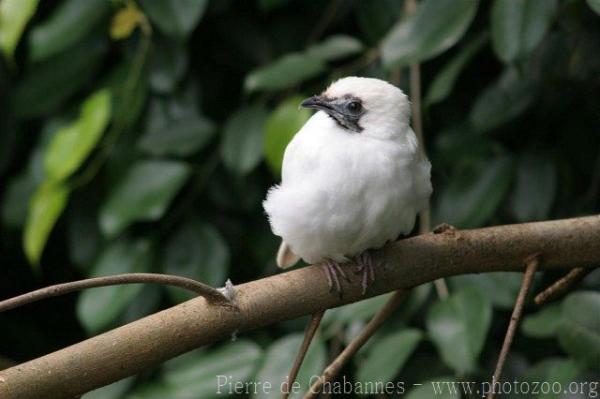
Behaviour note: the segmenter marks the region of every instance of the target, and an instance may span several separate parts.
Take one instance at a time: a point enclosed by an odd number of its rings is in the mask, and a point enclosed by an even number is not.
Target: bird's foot
[[[375,281],[375,272],[372,258],[371,253],[367,250],[362,253],[356,257],[356,262],[358,266],[356,270],[356,274],[362,273],[361,285],[362,289],[362,294],[365,294],[370,284]]]
[[[334,290],[338,292],[341,297],[342,293],[342,288],[340,282],[340,276],[347,281],[350,281],[346,274],[343,270],[339,263],[331,259],[326,259],[322,265],[326,275],[330,292]]]

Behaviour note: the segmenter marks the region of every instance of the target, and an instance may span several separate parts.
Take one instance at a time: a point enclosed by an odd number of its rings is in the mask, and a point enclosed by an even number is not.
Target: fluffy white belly
[[[270,189],[264,204],[274,233],[282,238],[298,256],[310,263],[321,262],[325,257],[341,262],[370,248],[377,248],[411,230],[417,214],[424,206],[431,191],[429,175],[430,163],[418,157],[416,144],[387,142],[375,140],[358,140],[344,131],[340,137],[321,137],[317,140],[301,131],[286,150],[282,184]],[[330,145],[332,139],[336,145]]]

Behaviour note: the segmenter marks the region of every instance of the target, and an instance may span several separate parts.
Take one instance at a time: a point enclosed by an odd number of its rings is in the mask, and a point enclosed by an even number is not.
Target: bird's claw
[[[350,280],[340,265],[336,262],[330,259],[326,259],[322,265],[326,275],[330,292],[337,291],[341,297],[343,291],[341,285],[339,276],[340,276],[347,281],[351,281]]]
[[[362,273],[361,285],[362,289],[362,294],[364,295],[368,289],[369,285],[375,281],[375,272],[372,257],[369,251],[366,251],[356,257],[356,262],[358,266],[356,270],[356,274]]]
[[[322,264],[327,280],[330,292],[337,291],[341,297],[343,292],[340,280],[340,276],[349,283],[351,281],[338,262],[331,259],[326,259]],[[356,257],[356,263],[358,267],[356,269],[355,274],[362,274],[361,280],[362,294],[364,295],[371,283],[375,282],[375,269],[373,263],[372,257],[369,251],[366,251]]]

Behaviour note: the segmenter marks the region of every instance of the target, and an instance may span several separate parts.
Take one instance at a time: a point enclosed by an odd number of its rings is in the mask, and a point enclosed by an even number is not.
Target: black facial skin
[[[355,132],[360,133],[363,129],[359,124],[361,116],[367,111],[363,107],[361,98],[350,95],[346,95],[340,98],[339,97],[333,98],[321,95],[311,97],[305,100],[301,103],[301,107],[315,109],[324,111],[330,116],[342,127]]]

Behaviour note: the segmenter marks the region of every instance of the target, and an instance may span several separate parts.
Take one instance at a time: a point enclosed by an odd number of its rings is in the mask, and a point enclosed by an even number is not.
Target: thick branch
[[[405,289],[451,275],[500,271],[524,271],[524,260],[539,253],[541,269],[570,269],[574,267],[592,267],[600,264],[600,215],[573,219],[496,227],[466,231],[447,230],[439,234],[431,233],[393,243],[376,252],[375,260],[379,266],[378,277],[366,295],[362,297],[359,277],[354,275],[351,284],[345,282],[343,299],[330,292],[319,266],[310,266],[236,286],[236,308],[212,305],[203,298],[197,298],[61,350],[0,372],[0,397],[4,399],[49,398],[73,397],[152,367],[168,359],[203,345],[228,338],[235,331],[245,331],[337,306],[400,289]]]
[[[15,362],[1,355],[0,356],[0,370],[5,369],[11,367],[15,365]]]

